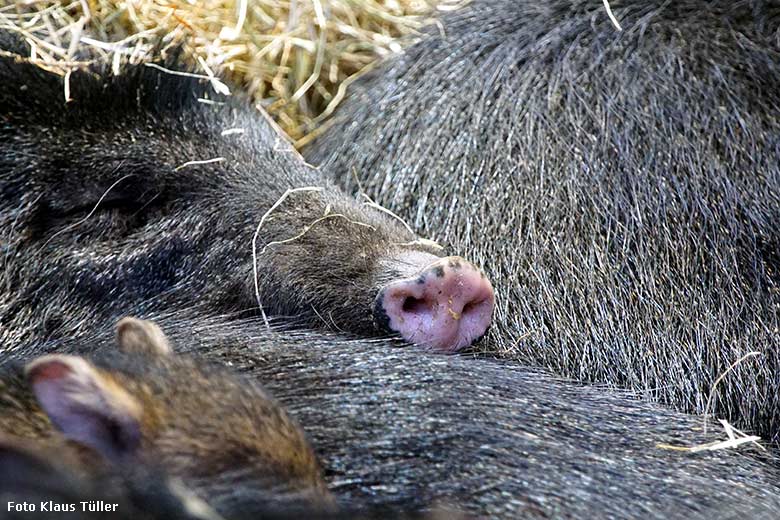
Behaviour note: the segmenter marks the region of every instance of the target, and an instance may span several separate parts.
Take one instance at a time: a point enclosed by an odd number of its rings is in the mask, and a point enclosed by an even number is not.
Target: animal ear
[[[130,317],[124,317],[116,325],[117,342],[121,350],[125,352],[133,352],[155,357],[167,356],[172,354],[172,349],[164,333],[155,323]]]
[[[68,439],[90,447],[111,461],[119,461],[133,454],[140,444],[141,434],[140,422],[142,409],[137,400],[115,382],[102,374],[89,363],[80,357],[65,355],[49,355],[38,358],[26,366],[26,375],[39,404],[54,426]]]

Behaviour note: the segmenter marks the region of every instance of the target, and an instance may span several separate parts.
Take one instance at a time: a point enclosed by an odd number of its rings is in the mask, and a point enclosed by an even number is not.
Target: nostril
[[[464,315],[468,314],[482,302],[476,303],[472,302],[468,302],[463,308],[461,314]]]
[[[484,307],[489,304],[488,299],[484,299],[477,301],[470,301],[463,307],[462,314],[468,314],[472,312],[480,311]]]
[[[402,310],[406,313],[413,314],[422,314],[428,312],[430,308],[430,304],[426,300],[409,296],[404,301],[402,306]]]

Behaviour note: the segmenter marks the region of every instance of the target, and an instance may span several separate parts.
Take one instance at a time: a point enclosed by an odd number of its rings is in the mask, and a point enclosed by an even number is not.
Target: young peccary
[[[4,244],[0,316],[5,344],[19,344],[58,329],[74,333],[87,317],[76,310],[106,299],[121,299],[127,304],[149,300],[149,305],[199,305],[222,312],[255,308],[272,315],[293,316],[298,323],[323,325],[356,333],[397,332],[408,341],[443,351],[457,351],[481,337],[489,326],[495,301],[491,284],[475,266],[458,257],[441,257],[440,247],[421,239],[380,209],[347,197],[301,159],[258,112],[244,102],[214,94],[211,85],[166,69],[175,66],[175,56],[164,66],[128,66],[117,75],[97,67],[74,71],[67,80],[24,61],[28,51],[7,33],[0,36],[0,80],[0,223]],[[45,316],[44,328],[32,332],[30,315]],[[66,85],[70,101],[62,99]]]
[[[155,317],[174,343],[193,353],[228,363],[263,382],[306,431],[321,462],[330,489],[345,507],[379,507],[415,511],[434,507],[490,518],[680,518],[710,520],[717,518],[775,518],[780,505],[780,466],[774,456],[751,445],[708,451],[705,444],[728,439],[717,421],[711,421],[706,435],[702,433],[702,418],[683,415],[620,393],[563,382],[542,373],[508,363],[393,348],[383,342],[356,340],[315,332],[266,331],[259,319],[228,319],[176,312]],[[218,511],[231,510],[230,505],[217,500],[208,501]]]
[[[550,368],[561,375],[634,389],[690,412],[711,412],[774,441],[780,440],[780,160],[780,48],[777,31],[780,3],[768,2],[628,0],[611,4],[623,30],[616,30],[601,1],[476,0],[462,10],[446,16],[428,37],[362,79],[338,114],[339,120],[306,155],[354,189],[353,171],[370,195],[435,239],[486,263],[487,271],[500,295],[489,351]]]
[[[155,324],[125,317],[117,326],[117,339],[122,352],[104,349],[88,358],[71,354],[48,354],[30,361],[23,369],[17,365],[5,366],[0,381],[0,435],[5,445],[31,445],[36,453],[89,480],[102,480],[136,467],[157,468],[170,478],[178,479],[204,500],[267,509],[274,507],[330,508],[333,502],[321,477],[321,469],[302,431],[280,406],[255,383],[214,368],[208,368],[190,358],[173,354],[164,335]]]

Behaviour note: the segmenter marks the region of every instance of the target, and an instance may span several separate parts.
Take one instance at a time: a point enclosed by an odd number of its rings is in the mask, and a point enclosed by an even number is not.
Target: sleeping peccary
[[[145,471],[150,475],[160,475],[163,482],[175,479],[201,499],[217,504],[220,513],[253,507],[264,511],[301,509],[328,511],[333,509],[333,500],[325,486],[320,467],[302,431],[279,404],[252,380],[173,352],[167,338],[154,323],[125,317],[117,326],[118,349],[104,342],[100,346],[78,343],[51,354],[35,357],[22,366],[22,357],[3,362],[0,373],[0,461],[9,466],[0,482],[0,496],[9,494],[20,504],[19,494],[31,488],[27,471],[41,466],[29,461],[35,457],[52,463],[51,471],[36,470],[40,473],[71,473],[86,483],[69,494],[81,493],[85,498],[97,494],[125,495],[134,490],[122,485],[123,479]],[[44,488],[36,494],[57,504],[56,495],[69,489],[51,478],[55,493]],[[164,499],[164,495],[149,498],[152,506]],[[9,506],[8,512],[19,512]]]
[[[776,443],[780,434],[780,159],[780,39],[780,3],[768,2],[626,0],[609,2],[624,30],[617,31],[600,1],[475,0],[462,10],[449,14],[422,40],[356,82],[350,99],[336,112],[338,120],[305,155],[352,190],[357,177],[366,192],[423,233],[483,263],[499,295],[493,329],[483,350],[551,369],[562,376],[632,389],[691,413],[711,412]],[[727,374],[719,383],[707,408],[713,385],[721,374]]]
[[[57,336],[53,332],[77,333],[89,315],[81,311],[105,299],[120,299],[127,305],[148,300],[149,306],[200,305],[222,312],[257,310],[276,316],[293,316],[299,325],[320,325],[362,334],[396,332],[411,342],[441,351],[456,351],[479,339],[489,327],[494,305],[493,287],[478,268],[459,257],[442,257],[441,247],[421,239],[380,208],[347,197],[302,159],[245,100],[215,95],[208,84],[165,67],[175,67],[178,53],[171,49],[166,65],[128,65],[116,75],[98,65],[75,71],[65,79],[25,61],[30,51],[10,34],[0,33],[0,145],[0,222],[4,246],[0,321],[5,345]],[[70,101],[63,99],[66,83]]]

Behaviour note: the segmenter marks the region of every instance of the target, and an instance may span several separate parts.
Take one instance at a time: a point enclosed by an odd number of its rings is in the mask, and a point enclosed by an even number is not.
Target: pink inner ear
[[[51,361],[51,362],[34,366],[30,371],[28,375],[32,384],[44,380],[60,379],[69,375],[73,371],[65,364],[58,361]]]
[[[27,376],[39,404],[52,423],[66,438],[92,448],[111,461],[120,462],[134,453],[140,443],[140,426],[134,414],[123,406],[123,402],[100,384],[99,376],[87,362],[77,357],[66,357],[62,359],[52,356],[39,359],[29,366]]]

